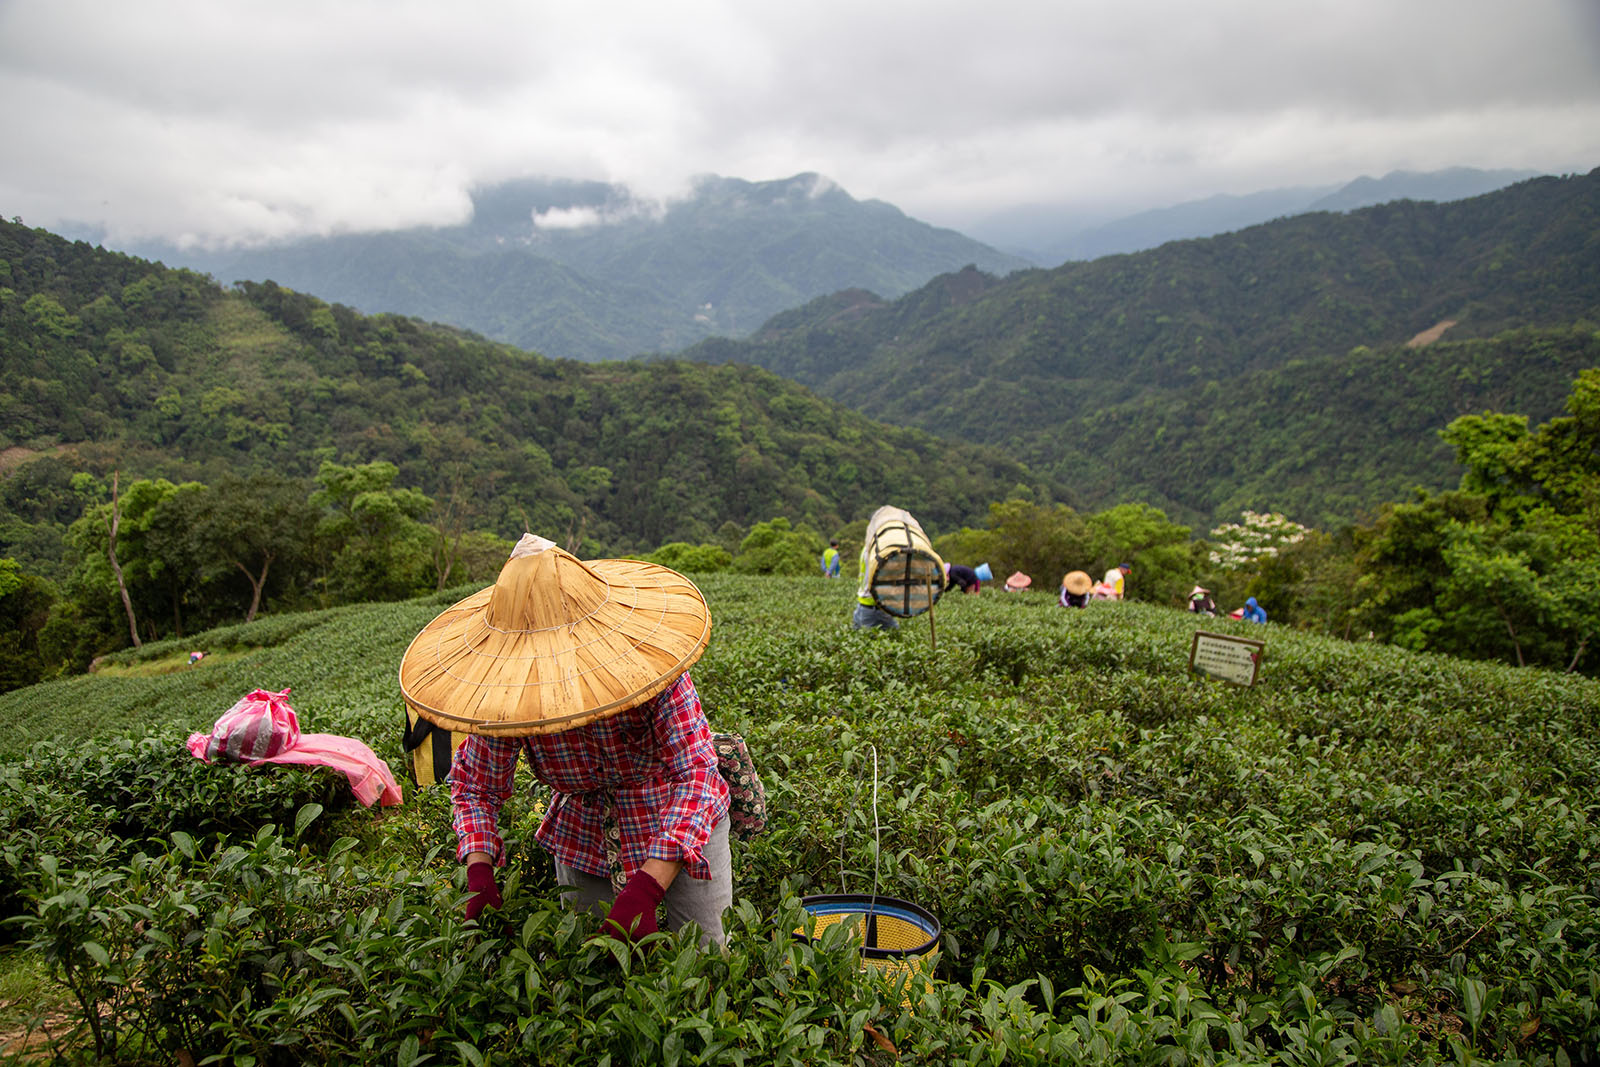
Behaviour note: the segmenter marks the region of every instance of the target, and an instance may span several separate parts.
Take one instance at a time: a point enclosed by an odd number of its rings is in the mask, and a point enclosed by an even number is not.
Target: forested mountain
[[[1393,171],[1379,179],[1363,176],[1342,185],[1285,187],[1237,195],[1221,194],[1087,224],[1070,212],[1035,207],[1014,209],[973,225],[970,232],[982,240],[1046,266],[1150,249],[1171,241],[1211,236],[1286,217],[1314,211],[1347,211],[1400,199],[1444,202],[1480,195],[1538,175],[1536,171],[1496,170],[1457,167],[1428,172]]]
[[[1592,324],[1600,321],[1600,170],[1583,177],[1536,179],[1484,196],[1443,205],[1403,201],[1344,214],[1318,213],[1286,219],[1233,234],[996,279],[971,269],[944,276],[893,302],[862,292],[834,294],[777,317],[746,341],[708,340],[684,353],[691,359],[756,363],[882,419],[995,446],[1077,487],[1087,505],[1103,504],[1131,490],[1185,518],[1226,517],[1242,506],[1278,508],[1291,485],[1309,522],[1342,519],[1417,482],[1448,485],[1447,460],[1433,434],[1458,414],[1506,404],[1537,419],[1556,414],[1576,368],[1596,363]],[[1483,342],[1404,349],[1406,342],[1444,323],[1443,338]],[[1163,447],[1181,422],[1183,445]]]
[[[952,231],[928,226],[879,201],[857,201],[821,175],[806,174],[764,183],[708,176],[686,198],[660,205],[638,201],[624,187],[590,182],[516,181],[476,191],[473,219],[461,226],[343,235],[222,254],[153,246],[135,249],[145,256],[205,271],[223,282],[267,280],[366,312],[394,312],[457,326],[554,357],[595,360],[674,350],[711,335],[743,336],[773,314],[823,294],[856,286],[894,297],[969,263],[1000,274],[1027,264]]]
[[[1489,410],[1529,413],[1536,423],[1560,414],[1573,380],[1583,368],[1600,366],[1600,331],[1587,323],[1569,327],[1525,327],[1484,339],[1437,343],[1425,348],[1357,348],[1348,353],[1303,360],[1190,391],[1161,391],[1069,421],[1058,434],[1035,434],[1033,448],[1069,484],[1078,499],[1089,502],[1135,499],[1151,503],[1177,520],[1204,528],[1232,519],[1246,509],[1280,511],[1327,530],[1374,515],[1383,504],[1408,498],[1416,486],[1438,491],[1458,484],[1461,473],[1454,454],[1437,434],[1456,416]]]
[[[73,471],[202,480],[266,471],[309,479],[323,462],[396,464],[401,485],[415,487],[467,514],[472,526],[511,536],[526,528],[616,551],[648,549],[671,540],[704,541],[728,521],[743,527],[781,515],[828,530],[893,499],[937,527],[974,521],[1017,484],[1039,484],[1030,473],[995,450],[946,443],[920,431],[883,426],[759,368],[659,363],[593,364],[546,359],[455,330],[396,316],[369,316],[267,283],[225,291],[205,277],[105,251],[11,223],[0,223],[0,454],[5,472],[0,552],[34,563],[60,551],[60,527],[84,505],[72,492]]]

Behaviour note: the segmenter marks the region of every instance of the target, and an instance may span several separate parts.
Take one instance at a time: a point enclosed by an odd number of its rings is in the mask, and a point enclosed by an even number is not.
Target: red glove
[[[607,918],[608,933],[636,941],[649,934],[657,932],[656,909],[663,899],[666,891],[650,874],[640,869],[633,874],[615,898]]]
[[[502,898],[494,876],[493,867],[491,863],[481,861],[470,864],[467,869],[468,888],[474,893],[465,906],[465,917],[469,920],[475,920],[486,907],[498,909],[502,906]]]

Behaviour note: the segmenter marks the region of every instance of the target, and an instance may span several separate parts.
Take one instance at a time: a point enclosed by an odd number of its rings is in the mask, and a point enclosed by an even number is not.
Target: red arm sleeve
[[[472,735],[463,742],[452,761],[449,777],[453,812],[453,825],[458,837],[458,861],[475,851],[487,853],[496,865],[503,863],[503,843],[497,827],[499,810],[512,791],[516,765],[522,742],[517,738],[494,738]]]

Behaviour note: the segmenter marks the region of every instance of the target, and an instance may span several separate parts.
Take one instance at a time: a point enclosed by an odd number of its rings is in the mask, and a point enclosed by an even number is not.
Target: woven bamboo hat
[[[427,720],[456,732],[511,736],[561,732],[619,713],[660,693],[700,657],[708,643],[711,622],[703,596],[689,579],[663,566],[632,560],[580,561],[546,539],[526,535],[514,550],[495,584],[456,603],[429,623],[409,645],[399,668],[399,684],[406,703]]]
[[[1066,573],[1062,580],[1063,587],[1073,595],[1080,596],[1088,593],[1092,589],[1094,582],[1086,572],[1079,570]]]

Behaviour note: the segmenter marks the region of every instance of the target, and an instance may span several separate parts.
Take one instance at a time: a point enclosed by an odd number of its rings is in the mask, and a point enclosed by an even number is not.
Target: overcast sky
[[[858,198],[881,198],[926,221],[965,229],[1003,208],[1030,203],[1133,210],[1214,195],[1458,165],[1568,173],[1600,166],[1600,0],[801,0],[593,0],[547,3],[530,0],[0,0],[0,213],[35,225],[104,224],[113,243],[153,237],[214,243],[463,220],[472,185],[531,175],[624,181],[644,196],[668,197],[703,172],[757,180],[821,171]]]

